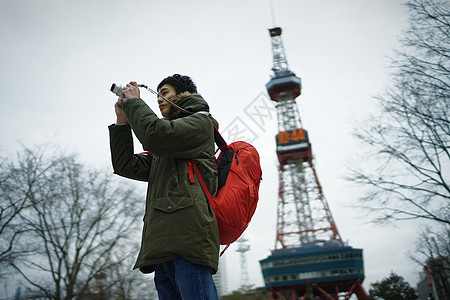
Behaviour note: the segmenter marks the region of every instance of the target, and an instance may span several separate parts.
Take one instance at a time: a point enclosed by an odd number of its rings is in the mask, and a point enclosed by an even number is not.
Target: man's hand
[[[137,87],[137,83],[132,81],[128,84],[122,89],[122,93],[123,95],[127,100],[135,98],[140,98],[140,91],[138,85]]]
[[[128,120],[123,110],[123,100],[120,98],[119,98],[114,107],[115,107],[115,112],[117,117],[116,122],[116,124],[120,125],[127,124],[128,122]]]

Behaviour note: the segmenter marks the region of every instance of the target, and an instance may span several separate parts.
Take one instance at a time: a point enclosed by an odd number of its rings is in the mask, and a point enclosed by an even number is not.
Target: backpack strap
[[[191,183],[196,182],[192,172],[193,171],[197,177],[202,188],[210,204],[212,201],[212,197],[200,172],[197,165],[193,159],[188,159],[188,168],[189,178]],[[220,133],[212,120],[211,120],[214,130],[214,139],[217,146],[221,151],[225,151],[232,150],[228,145]],[[203,114],[211,118],[212,118],[211,113],[204,111],[199,111],[198,114]],[[221,252],[219,256],[222,256],[227,249],[229,248],[230,244],[228,244]]]
[[[188,159],[188,168],[189,178],[191,183],[195,182],[195,180],[192,174],[192,170],[194,172],[197,177],[202,188],[209,202],[213,201],[212,200],[212,197],[197,166],[193,159]],[[229,248],[230,244],[228,244],[221,252],[219,256],[222,256],[227,249]]]
[[[214,128],[214,134],[215,142],[219,149],[223,151],[226,151],[231,150],[228,145],[225,141],[223,137],[222,137],[220,133],[214,124],[215,123],[212,123]]]
[[[192,171],[194,172],[197,177],[202,188],[209,201],[213,200],[212,199],[212,197],[200,172],[197,165],[196,164],[193,159],[188,159],[188,168],[189,178],[191,183],[195,182],[195,179],[192,173]]]

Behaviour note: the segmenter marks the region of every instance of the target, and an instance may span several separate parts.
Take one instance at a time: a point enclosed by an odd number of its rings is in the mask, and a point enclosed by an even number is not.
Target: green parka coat
[[[148,182],[148,186],[141,247],[135,266],[145,273],[153,272],[155,264],[166,262],[180,256],[196,264],[208,265],[216,272],[218,268],[219,240],[219,232],[215,216],[197,179],[192,183],[189,177],[187,159],[194,159],[197,164],[212,195],[217,192],[217,176],[214,157],[214,131],[210,116],[200,113],[187,116],[172,108],[169,120],[159,119],[146,103],[140,99],[131,99],[124,103],[123,108],[130,125],[113,125],[109,126],[112,162],[115,173],[128,178]],[[178,105],[192,112],[209,111],[208,105],[199,94],[194,94],[177,101]],[[151,154],[134,154],[131,128],[145,150]]]

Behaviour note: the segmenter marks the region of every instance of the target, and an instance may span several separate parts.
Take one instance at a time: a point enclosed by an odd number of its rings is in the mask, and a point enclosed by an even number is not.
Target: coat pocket
[[[192,206],[194,203],[194,199],[190,197],[170,197],[172,198],[164,197],[159,197],[161,198],[156,198],[154,202],[154,209],[155,209],[168,213],[172,213],[178,210]]]

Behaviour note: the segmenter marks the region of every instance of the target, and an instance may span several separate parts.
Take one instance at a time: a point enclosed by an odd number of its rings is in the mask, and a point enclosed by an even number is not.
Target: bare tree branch
[[[372,117],[356,130],[355,136],[370,148],[364,157],[363,164],[350,167],[349,180],[367,188],[367,192],[361,198],[364,207],[381,214],[375,218],[380,221],[420,218],[450,225],[450,117],[450,5],[448,1],[432,0],[411,0],[406,4],[410,11],[410,26],[402,40],[403,46],[402,50],[397,52],[397,58],[392,61],[392,66],[395,71],[392,77],[392,84],[385,94],[376,98],[379,102],[381,109],[380,115]]]

